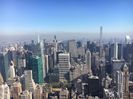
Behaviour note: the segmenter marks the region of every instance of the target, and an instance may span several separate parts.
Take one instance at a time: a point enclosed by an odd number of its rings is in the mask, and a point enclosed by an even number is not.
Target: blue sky
[[[10,34],[21,33],[32,33],[39,32],[43,33],[52,32],[98,32],[101,25],[103,26],[105,32],[133,32],[133,0],[0,0],[0,33],[6,33]]]

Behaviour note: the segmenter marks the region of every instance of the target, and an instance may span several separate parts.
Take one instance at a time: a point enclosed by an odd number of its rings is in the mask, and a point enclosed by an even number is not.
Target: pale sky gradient
[[[126,32],[127,33],[133,33],[133,0],[0,0],[0,33],[13,34],[17,34],[22,33],[20,34],[29,33],[43,33],[56,32],[54,33],[61,32],[75,32],[73,33],[80,32],[92,32],[96,33],[99,31],[99,27],[102,25],[104,27],[104,31],[109,33],[113,32],[120,33]]]

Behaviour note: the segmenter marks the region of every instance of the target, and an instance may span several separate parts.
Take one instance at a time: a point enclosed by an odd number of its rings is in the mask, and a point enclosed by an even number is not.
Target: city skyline
[[[2,0],[0,4],[0,14],[1,12],[0,21],[0,34],[21,34],[25,34],[30,33],[28,34],[37,33],[42,33],[44,34],[54,32],[54,33],[63,32],[75,33],[78,32],[82,33],[83,32],[94,33],[94,34],[99,32],[99,27],[102,26],[104,27],[104,33],[133,33],[132,26],[133,28],[133,18],[132,20],[133,14],[133,5],[132,7],[133,1],[131,0],[108,0],[110,1],[102,0],[72,0],[55,0],[57,1],[51,0],[39,0],[41,1],[33,0],[34,1],[28,0],[21,0],[17,1],[17,0],[10,1]]]

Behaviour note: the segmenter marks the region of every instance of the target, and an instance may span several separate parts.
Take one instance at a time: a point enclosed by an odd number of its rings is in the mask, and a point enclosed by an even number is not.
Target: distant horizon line
[[[58,31],[60,32],[57,31],[55,32],[9,32],[11,33],[4,32],[0,32],[0,35],[4,35],[2,36],[6,35],[4,36],[9,35],[39,35],[37,34],[42,35],[49,35],[54,34],[52,35],[56,34],[54,35],[59,34],[66,34],[64,35],[68,34],[72,34],[70,33],[77,34],[82,34],[80,33],[87,34],[95,34],[93,33],[98,34],[100,34],[100,30],[99,32],[66,32]],[[128,34],[132,34],[133,32],[127,32],[129,31],[125,32],[104,32],[103,30],[103,35],[106,34],[115,34],[113,33],[122,34],[126,34],[124,35]]]

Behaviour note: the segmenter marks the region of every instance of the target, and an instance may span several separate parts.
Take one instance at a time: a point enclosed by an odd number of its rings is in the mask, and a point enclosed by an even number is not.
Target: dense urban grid
[[[5,45],[0,46],[0,99],[133,99],[133,45],[132,40],[129,35],[126,35],[124,40],[119,42],[115,40],[111,42],[104,42],[102,37],[103,33],[101,26],[98,38],[100,40],[94,41],[88,41],[84,43],[81,41],[77,41],[74,39],[66,41],[59,41],[54,35],[53,41],[41,40],[38,34],[37,41],[32,40],[30,44],[26,42],[23,44],[18,43],[14,43],[4,46]]]

